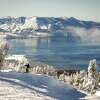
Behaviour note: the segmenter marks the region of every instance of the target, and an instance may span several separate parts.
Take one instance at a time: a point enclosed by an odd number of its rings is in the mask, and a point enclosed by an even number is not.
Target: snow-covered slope
[[[44,75],[33,75],[25,73],[9,72],[0,72],[0,100],[24,100],[22,99],[29,100],[79,100],[80,98],[84,98],[85,94],[80,92],[68,85],[60,82],[57,80],[51,77]]]

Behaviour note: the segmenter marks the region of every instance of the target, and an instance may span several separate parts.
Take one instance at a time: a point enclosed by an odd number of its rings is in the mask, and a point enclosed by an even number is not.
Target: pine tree
[[[89,89],[90,93],[94,93],[97,88],[98,90],[98,81],[99,81],[97,68],[96,59],[92,59],[94,60],[90,60],[88,70],[88,82],[92,83],[91,84],[88,89]]]

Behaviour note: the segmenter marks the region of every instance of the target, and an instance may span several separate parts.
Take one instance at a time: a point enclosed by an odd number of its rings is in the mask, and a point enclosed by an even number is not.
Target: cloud
[[[67,32],[71,32],[73,34],[80,37],[81,39],[81,41],[86,42],[100,42],[100,29],[96,28],[86,29],[87,28],[73,27],[67,27],[66,31],[67,29]]]

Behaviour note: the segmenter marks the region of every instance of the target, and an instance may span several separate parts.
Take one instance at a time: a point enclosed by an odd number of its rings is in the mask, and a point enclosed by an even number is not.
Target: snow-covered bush
[[[5,69],[10,69],[14,71],[22,72],[26,72],[26,70],[29,65],[29,59],[24,55],[16,55],[12,54],[14,55],[9,55],[5,57],[3,65],[4,70]]]
[[[78,87],[78,88],[82,89],[83,87],[84,77],[86,74],[84,70],[80,71],[80,73],[76,73],[78,74],[72,76],[70,81],[70,85],[71,84]]]
[[[30,69],[30,73],[37,74],[46,74],[52,76],[56,76],[55,69],[53,67],[46,64],[39,64],[35,66],[30,68],[29,71]]]

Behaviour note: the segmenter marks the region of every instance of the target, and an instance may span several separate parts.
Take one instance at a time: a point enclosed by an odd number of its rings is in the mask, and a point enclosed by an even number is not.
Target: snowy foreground
[[[66,84],[62,83],[59,81],[51,77],[44,75],[34,75],[25,73],[11,72],[0,72],[0,100],[79,100],[80,98],[84,98],[86,95],[83,93]]]

